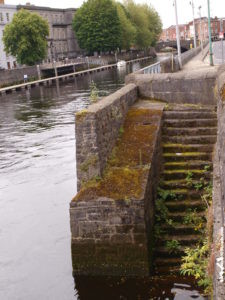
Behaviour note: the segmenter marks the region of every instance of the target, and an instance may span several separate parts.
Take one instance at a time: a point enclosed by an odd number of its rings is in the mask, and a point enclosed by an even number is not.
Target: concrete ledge
[[[82,182],[85,182],[96,176],[101,176],[109,155],[111,152],[119,133],[119,129],[123,123],[127,112],[129,108],[137,99],[137,88],[135,84],[130,84],[126,86],[95,104],[91,105],[88,109],[77,113],[76,116],[76,146],[77,168],[78,190],[80,189]]]
[[[215,105],[217,101],[214,91],[216,81],[217,71],[212,71],[208,72],[202,71],[204,72],[192,72],[168,74],[131,74],[126,77],[126,84],[135,83],[138,87],[139,95],[142,97],[156,99],[165,101],[168,103],[189,103],[194,104]]]

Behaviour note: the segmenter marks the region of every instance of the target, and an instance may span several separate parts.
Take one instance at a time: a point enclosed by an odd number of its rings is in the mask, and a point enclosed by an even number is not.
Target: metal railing
[[[157,63],[150,65],[139,70],[134,73],[138,74],[150,74],[161,73],[161,66],[160,62],[157,62]]]

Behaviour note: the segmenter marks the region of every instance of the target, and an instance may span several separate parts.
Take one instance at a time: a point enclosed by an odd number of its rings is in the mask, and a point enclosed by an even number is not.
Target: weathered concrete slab
[[[139,95],[143,97],[162,100],[168,103],[188,103],[195,104],[214,105],[218,102],[215,93],[215,88],[217,73],[215,69],[211,71],[189,72],[184,73],[180,72],[172,74],[131,74],[126,77],[126,84],[135,83],[138,87]]]

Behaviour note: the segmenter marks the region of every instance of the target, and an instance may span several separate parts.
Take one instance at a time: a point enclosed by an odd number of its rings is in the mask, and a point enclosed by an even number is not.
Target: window
[[[2,23],[3,19],[3,13],[0,13],[0,20]]]
[[[14,68],[18,67],[17,66],[16,61],[13,61]]]
[[[7,66],[9,70],[11,67],[10,66],[10,62],[7,62]]]
[[[9,23],[9,13],[6,13],[6,18]]]

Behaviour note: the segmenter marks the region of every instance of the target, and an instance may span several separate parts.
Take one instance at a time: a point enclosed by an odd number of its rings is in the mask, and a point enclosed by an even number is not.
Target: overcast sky
[[[168,27],[171,25],[175,24],[175,17],[173,4],[173,0],[136,0],[136,2],[141,3],[151,3],[158,12],[162,19],[164,28]],[[5,4],[15,4],[13,5],[21,4],[25,4],[27,1],[35,5],[43,6],[47,6],[59,8],[65,8],[72,7],[77,8],[81,6],[83,2],[83,0],[39,0],[5,0]],[[192,11],[190,3],[190,0],[177,0],[178,10],[178,15],[179,23],[185,23],[192,20]],[[216,16],[225,18],[225,0],[210,0],[211,4],[211,14],[214,18]],[[195,6],[195,17],[198,17],[198,8],[201,4],[202,8],[202,16],[206,16],[207,12],[207,0],[194,0]]]

